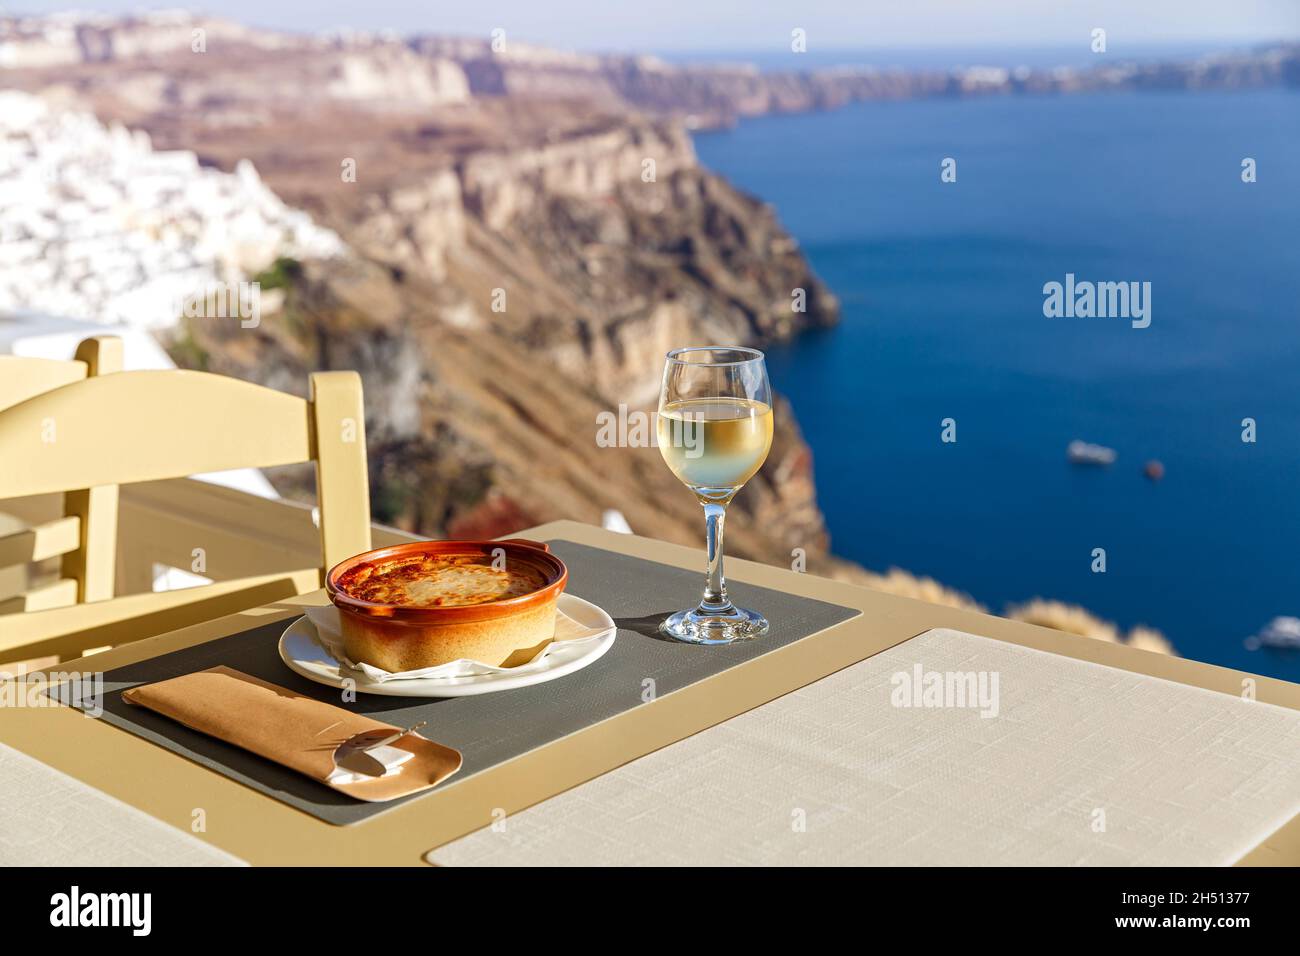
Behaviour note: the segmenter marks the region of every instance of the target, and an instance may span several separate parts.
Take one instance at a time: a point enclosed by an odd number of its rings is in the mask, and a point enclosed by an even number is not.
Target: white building
[[[287,206],[266,187],[250,163],[242,162],[234,175],[201,166],[192,151],[154,151],[147,134],[106,127],[89,114],[57,111],[37,97],[14,91],[0,92],[0,276],[0,310],[23,310],[138,328],[157,329],[175,325],[184,299],[215,284],[248,280],[282,255],[306,260],[342,255],[347,247],[333,231],[317,226],[305,212]]]

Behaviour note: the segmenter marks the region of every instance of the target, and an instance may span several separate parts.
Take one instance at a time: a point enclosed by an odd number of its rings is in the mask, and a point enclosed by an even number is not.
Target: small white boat
[[[1245,646],[1251,650],[1266,647],[1290,649],[1300,649],[1300,618],[1289,616],[1277,616],[1255,635],[1246,639]]]
[[[1115,450],[1104,446],[1093,444],[1079,440],[1074,440],[1067,446],[1067,457],[1073,464],[1098,465],[1106,466],[1114,463],[1117,457]]]

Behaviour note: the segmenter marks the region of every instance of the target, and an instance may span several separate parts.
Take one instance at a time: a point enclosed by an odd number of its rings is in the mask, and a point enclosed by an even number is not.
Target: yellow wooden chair
[[[88,648],[118,644],[319,588],[323,572],[344,558],[371,547],[362,390],[355,372],[325,372],[312,375],[309,401],[239,380],[193,370],[119,372],[76,380],[0,409],[0,500],[65,492],[64,545],[75,520],[78,548],[64,556],[60,588],[78,593],[77,604],[41,610],[16,608],[0,616],[0,662],[46,655],[77,656]],[[113,596],[117,486],[248,467],[268,467],[309,461],[315,462],[322,561],[319,567],[236,578],[178,591]]]
[[[22,515],[0,511],[0,615],[20,611],[42,610],[112,596],[112,565],[113,533],[117,504],[116,487],[99,488],[93,497],[82,490],[68,494],[60,516],[45,520],[28,520]],[[0,410],[16,405],[44,392],[98,375],[122,370],[123,343],[117,336],[98,336],[81,341],[73,360],[64,361],[6,355],[0,356]],[[58,557],[63,559],[62,572],[56,580],[45,584],[31,580],[31,568]],[[111,569],[107,580],[102,574],[103,567]]]

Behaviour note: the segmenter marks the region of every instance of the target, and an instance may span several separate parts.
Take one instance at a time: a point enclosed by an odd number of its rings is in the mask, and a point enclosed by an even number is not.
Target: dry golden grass
[[[1144,626],[1135,626],[1125,635],[1112,623],[1101,619],[1083,608],[1057,601],[1036,598],[1022,604],[1008,606],[1003,615],[1009,618],[1111,643],[1121,643],[1143,650],[1175,656],[1177,652],[1169,640],[1157,630]],[[815,572],[894,595],[958,609],[987,613],[987,609],[965,593],[949,588],[930,578],[917,576],[895,567],[884,574],[875,573],[852,563],[830,559],[822,562]]]
[[[1021,605],[1008,607],[1007,616],[1013,619],[1112,643],[1120,643],[1120,636],[1115,625],[1101,620],[1082,608],[1055,601],[1036,598]]]
[[[897,568],[892,568],[884,575],[868,572],[861,582],[872,588],[894,595],[919,600],[938,605],[986,613],[986,608],[976,602],[967,594],[951,589],[928,577],[919,577]]]
[[[1130,630],[1126,643],[1130,646],[1140,649],[1172,656],[1179,656],[1170,641],[1160,632],[1154,629],[1142,626],[1136,626]]]
[[[1114,643],[1123,643],[1139,649],[1170,655],[1177,655],[1172,645],[1160,632],[1146,626],[1134,626],[1125,637],[1113,623],[1101,619],[1082,608],[1060,602],[1036,598],[1024,604],[1007,608],[1006,617],[1082,636]]]

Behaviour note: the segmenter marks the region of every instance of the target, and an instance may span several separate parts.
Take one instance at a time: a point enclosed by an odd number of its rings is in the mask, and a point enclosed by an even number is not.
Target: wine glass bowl
[[[657,436],[659,450],[669,468],[695,495],[705,510],[708,565],[703,598],[697,607],[675,613],[665,620],[659,630],[673,639],[694,643],[724,644],[760,636],[768,630],[768,621],[756,612],[734,606],[727,597],[723,565],[723,534],[726,505],[765,462],[773,436],[773,414],[770,388],[762,352],[751,348],[707,346],[677,349],[667,354],[658,411]]]

